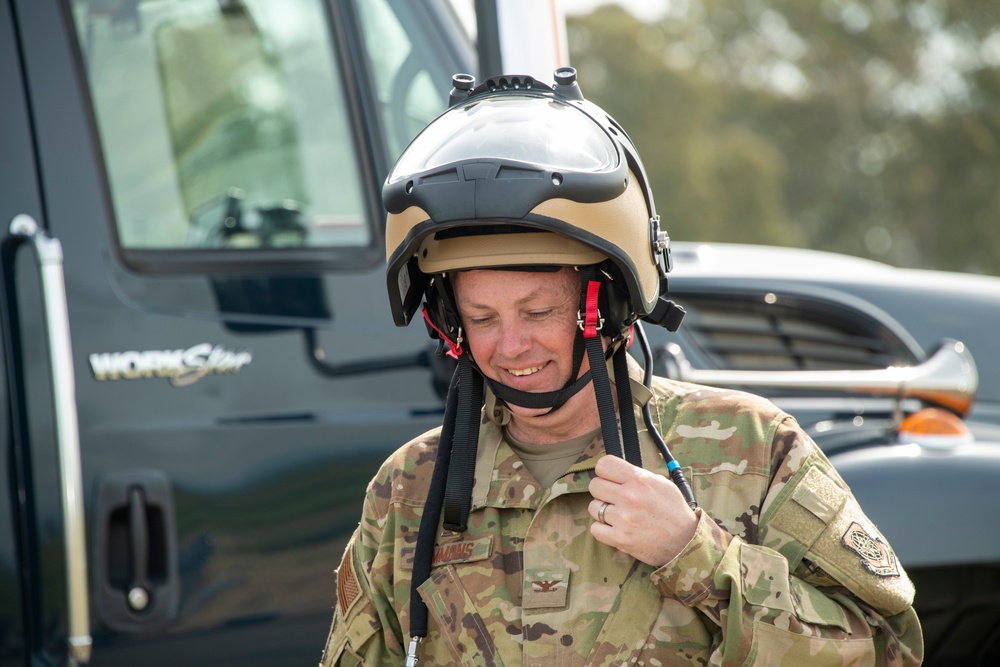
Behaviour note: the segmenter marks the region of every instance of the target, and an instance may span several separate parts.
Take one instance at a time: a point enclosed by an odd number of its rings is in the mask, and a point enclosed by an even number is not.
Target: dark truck
[[[656,352],[659,373],[692,381],[747,389],[767,396],[794,416],[816,440],[893,547],[916,586],[916,603],[926,642],[925,665],[994,665],[1000,658],[1000,532],[996,531],[1000,468],[1000,278],[899,268],[851,257],[807,250],[740,245],[677,243],[674,248],[675,267],[669,279],[671,296],[688,311],[679,332],[662,338]]]
[[[0,473],[0,665],[312,665],[318,660],[336,599],[334,570],[360,513],[362,490],[378,465],[397,445],[440,422],[450,370],[421,332],[393,328],[385,291],[380,185],[393,159],[424,124],[445,108],[454,72],[550,74],[562,53],[557,6],[547,2],[475,1],[478,54],[465,26],[446,2],[394,0],[0,0],[0,240],[4,450]],[[672,286],[691,314],[678,335],[655,340],[660,372],[817,370],[801,360],[836,337],[852,348],[822,356],[822,369],[867,370],[877,374],[819,391],[795,379],[780,386],[745,376],[700,377],[768,392],[800,417],[842,467],[858,496],[919,576],[933,656],[968,663],[997,656],[997,539],[990,527],[974,541],[985,508],[963,507],[962,498],[990,497],[1000,485],[996,459],[996,284],[944,286],[926,311],[913,281],[893,282],[876,273],[847,290],[830,274],[820,282],[740,273],[735,260],[713,267],[700,248],[680,249]],[[944,406],[974,427],[971,436],[947,447],[899,450],[901,417],[933,404],[940,395],[892,385],[893,365],[918,369],[923,382],[965,397]],[[976,389],[926,363],[931,343],[990,330],[969,344],[993,366],[980,368],[991,394],[969,411]],[[762,321],[777,331],[779,354],[768,357],[754,345]],[[916,517],[906,511],[918,499],[931,502],[943,488],[940,510]],[[888,382],[890,391],[874,398],[867,391]]]
[[[443,408],[429,339],[392,326],[385,294],[380,187],[391,161],[422,126],[445,108],[454,72],[476,72],[471,40],[446,2],[283,0],[0,0],[0,218],[2,224],[3,455],[0,459],[0,664],[198,665],[286,665],[318,663],[336,600],[334,569],[359,515],[362,492],[374,469],[393,448],[438,421]]]

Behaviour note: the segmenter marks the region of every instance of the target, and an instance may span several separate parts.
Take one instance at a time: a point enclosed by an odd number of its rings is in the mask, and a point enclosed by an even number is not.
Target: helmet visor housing
[[[390,301],[396,325],[406,325],[418,306],[430,273],[473,268],[525,265],[585,265],[610,259],[623,275],[637,317],[648,313],[659,295],[659,280],[665,269],[655,244],[658,228],[651,197],[637,153],[628,138],[608,115],[579,96],[560,95],[558,91],[526,78],[530,85],[499,90],[490,80],[432,122],[404,151],[383,186],[383,200],[389,215],[386,228],[387,278]]]
[[[560,100],[521,94],[505,98],[469,102],[446,112],[415,139],[398,161],[387,180],[390,185],[405,179],[450,165],[473,162],[487,157],[510,164],[522,164],[531,171],[542,170],[558,173],[604,173],[614,171],[622,161],[619,152],[610,137],[591,119]]]

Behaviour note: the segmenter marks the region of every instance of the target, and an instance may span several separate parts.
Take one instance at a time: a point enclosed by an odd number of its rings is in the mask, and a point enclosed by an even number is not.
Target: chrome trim
[[[697,369],[692,367],[678,344],[672,342],[665,347],[669,355],[670,376],[683,381],[714,386],[742,386],[761,388],[837,391],[895,397],[899,399],[914,398],[950,409],[964,417],[969,413],[978,389],[978,373],[972,355],[962,342],[945,338],[936,353],[918,365],[909,367],[890,367],[880,370],[782,371],[753,371]]]
[[[48,338],[55,413],[65,539],[68,616],[68,652],[71,665],[84,665],[90,661],[92,643],[90,629],[84,506],[74,372],[63,266],[63,255],[60,242],[46,234],[32,217],[22,214],[14,217],[9,226],[9,233],[33,244],[39,267]]]
[[[406,658],[404,663],[404,667],[416,667],[419,662],[416,652],[418,646],[422,638],[418,636],[412,636],[408,646]]]

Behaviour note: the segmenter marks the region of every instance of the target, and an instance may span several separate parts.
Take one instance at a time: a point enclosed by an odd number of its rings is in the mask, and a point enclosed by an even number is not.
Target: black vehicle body
[[[0,666],[57,664],[86,659],[86,645],[67,651],[73,636],[68,563],[84,558],[94,665],[315,665],[329,627],[335,596],[335,567],[360,514],[360,501],[371,474],[392,449],[439,421],[442,409],[427,337],[392,326],[385,294],[379,189],[394,155],[424,123],[445,108],[452,73],[470,70],[475,60],[470,43],[444,2],[296,2],[313,19],[304,26],[325,40],[307,54],[298,42],[276,57],[253,13],[269,7],[260,2],[157,3],[124,1],[1,0],[0,5],[0,214],[4,227],[3,395],[4,454],[0,459]],[[309,117],[294,129],[320,133],[336,112],[348,139],[331,158],[305,155],[314,141],[299,141],[300,156],[257,178],[258,189],[312,158],[319,192],[350,176],[356,182],[351,228],[367,230],[363,242],[288,249],[263,241],[248,253],[209,239],[193,250],[129,242],[120,223],[127,179],[154,166],[114,163],[131,148],[113,137],[128,129],[125,143],[145,142],[159,131],[146,85],[177,92],[166,107],[190,93],[233,106],[217,125],[174,132],[196,149],[165,148],[173,161],[227,159],[213,142],[236,135],[238,147],[295,114]],[[49,351],[53,345],[34,242],[7,229],[14,219],[33,221],[62,247],[77,415],[86,549],[82,555],[67,547],[53,375],[64,384],[66,369],[52,369]],[[169,58],[147,67],[141,39],[165,49],[168,36],[211,57],[214,39],[240,48],[268,78],[254,94],[266,95],[278,72],[293,93],[324,91],[340,110],[315,105],[255,120],[270,107],[222,99],[215,84],[194,91],[171,88],[179,79],[212,72],[212,62],[169,69]],[[146,186],[163,180],[152,170],[132,211],[156,216],[166,199]],[[379,79],[377,54],[401,48],[405,37],[412,44],[398,58],[395,81]],[[414,81],[428,88],[422,117],[409,118],[402,98],[415,95]],[[312,74],[299,64],[314,52],[326,60],[306,63],[329,78],[296,83],[294,76]],[[203,238],[228,232],[221,219],[194,207],[212,227]],[[391,19],[398,33],[375,41],[371,32]],[[189,107],[203,115],[213,111],[196,97]],[[362,11],[384,11],[366,24]],[[239,200],[220,189],[227,206]],[[174,24],[161,16],[177,7]],[[280,214],[264,220],[280,228]]]
[[[1000,656],[1000,534],[995,530],[1000,472],[1000,278],[898,268],[866,260],[817,251],[754,246],[677,243],[674,248],[675,268],[669,279],[670,294],[690,312],[676,335],[660,337],[659,372],[683,376],[667,346],[676,344],[693,367],[714,370],[765,371],[764,384],[723,383],[765,395],[794,415],[824,450],[874,522],[883,530],[917,587],[916,603],[927,644],[926,665],[993,665]],[[971,433],[963,438],[920,438],[900,432],[900,419],[928,405],[956,405],[934,401],[946,384],[968,390],[972,409],[959,408]],[[940,348],[952,345],[971,353],[975,365],[946,380],[949,373],[929,360]],[[917,368],[894,390],[885,390],[881,381],[895,373],[872,371],[889,367]],[[844,374],[836,391],[818,389],[814,380],[831,371]],[[689,379],[704,381],[720,378],[694,371]]]
[[[0,0],[0,188],[4,455],[0,459],[0,667],[92,661],[101,665],[291,665],[317,661],[336,600],[334,569],[359,516],[363,488],[390,450],[439,422],[449,373],[422,332],[393,327],[385,291],[379,188],[393,158],[418,129],[445,106],[451,73],[477,70],[468,39],[443,2],[390,0],[283,0],[282,6],[302,9],[299,24],[261,21],[265,0]],[[848,282],[787,266],[782,276],[698,263],[696,249],[679,247],[671,287],[697,324],[700,297],[710,290],[756,304],[759,294],[824,296],[830,319],[862,319],[901,341],[903,362],[916,363],[943,337],[963,339],[984,364],[979,400],[969,419],[979,440],[940,455],[933,473],[893,458],[897,432],[882,418],[856,426],[857,409],[885,418],[897,402],[863,403],[853,394],[774,394],[815,433],[908,566],[916,565],[920,591],[938,588],[927,610],[944,610],[932,632],[938,656],[976,657],[968,640],[995,656],[998,637],[974,634],[997,620],[997,535],[979,523],[999,478],[996,462],[1000,373],[995,372],[1000,311],[995,280],[976,290],[927,273],[928,286],[886,271]],[[698,366],[725,367],[706,351],[706,330],[691,325],[672,338],[654,331],[666,372],[665,344],[678,342]],[[502,40],[489,34],[489,3],[477,2],[486,63],[501,60]],[[782,266],[751,248],[744,266]],[[861,367],[883,367],[896,358],[874,353]],[[66,329],[59,329],[59,285],[64,285]],[[212,77],[225,73],[232,93]],[[903,512],[920,502],[922,516]]]

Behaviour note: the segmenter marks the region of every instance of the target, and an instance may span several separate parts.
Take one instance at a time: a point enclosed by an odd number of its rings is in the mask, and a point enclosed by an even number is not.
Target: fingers
[[[612,525],[610,514],[612,513],[612,503],[598,499],[594,499],[589,504],[588,511],[592,518],[597,522],[608,526]]]
[[[616,456],[605,455],[598,460],[595,469],[597,476],[608,481],[622,484],[633,478],[640,469],[623,459]]]
[[[589,486],[592,498],[588,505],[588,512],[594,521],[590,526],[590,532],[598,541],[618,549],[646,563],[657,567],[667,562],[687,543],[694,531],[696,518],[673,483],[664,476],[636,467],[619,458],[606,456],[599,460]]]
[[[642,506],[649,500],[649,494],[662,483],[660,476],[633,465],[620,458],[612,456],[605,456],[598,460],[595,470],[596,475],[591,481],[589,487],[592,496],[596,499],[625,506]]]
[[[644,472],[623,459],[613,456],[605,456],[598,460],[595,469],[596,476],[590,481],[589,490],[595,499],[612,503],[619,503],[626,502],[622,495],[626,485],[636,478],[637,473]],[[591,512],[592,516],[597,519],[596,512]]]
[[[649,510],[645,505],[649,500],[648,480],[643,478],[650,473],[619,458],[611,456],[604,456],[598,462],[595,468],[596,475],[590,482],[589,489],[593,498],[588,506],[588,512],[598,525],[593,526],[599,535],[611,536],[605,529],[617,525],[627,530],[626,524],[633,524],[636,516]]]

